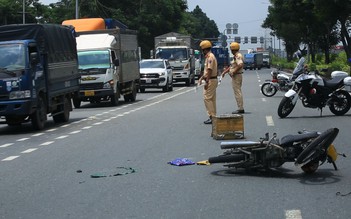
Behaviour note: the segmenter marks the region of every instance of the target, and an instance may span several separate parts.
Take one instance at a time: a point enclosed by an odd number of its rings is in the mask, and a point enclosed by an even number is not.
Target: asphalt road
[[[350,159],[340,157],[337,163],[339,170],[335,171],[330,163],[323,164],[314,175],[306,175],[291,163],[286,163],[280,168],[267,172],[250,172],[229,169],[219,164],[207,166],[194,165],[178,167],[167,163],[177,158],[187,158],[195,162],[205,160],[209,157],[221,154],[220,141],[211,138],[211,125],[202,124],[207,118],[202,98],[202,88],[175,86],[173,92],[163,93],[157,89],[138,94],[136,102],[127,104],[122,101],[119,106],[111,107],[106,104],[98,105],[86,104],[72,112],[70,122],[62,125],[55,125],[50,118],[45,130],[39,132],[32,130],[30,124],[15,128],[0,125],[0,218],[52,219],[61,218],[243,218],[307,218],[311,219],[336,218],[351,218],[350,205],[351,180]],[[349,137],[351,112],[339,117],[335,116],[326,108],[322,117],[317,109],[305,109],[300,102],[286,119],[278,119],[277,108],[283,94],[278,92],[275,97],[267,98],[260,93],[260,86],[265,80],[270,78],[269,70],[263,69],[259,71],[246,71],[244,75],[244,94],[245,108],[244,121],[245,139],[256,140],[268,133],[276,132],[280,138],[287,134],[293,134],[302,129],[322,131],[331,127],[337,127],[341,130],[334,143],[338,151],[350,156],[351,150]],[[230,113],[236,109],[228,75],[223,80],[217,91],[217,114]]]

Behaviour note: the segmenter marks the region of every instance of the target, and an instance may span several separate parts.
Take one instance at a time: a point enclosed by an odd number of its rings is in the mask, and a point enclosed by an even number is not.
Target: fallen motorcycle
[[[208,161],[210,164],[217,163],[225,163],[225,166],[232,168],[257,169],[264,169],[277,168],[281,166],[286,162],[294,162],[296,166],[299,166],[306,173],[313,173],[326,161],[333,164],[336,171],[337,167],[335,163],[338,155],[333,144],[332,144],[338,134],[339,130],[338,128],[331,128],[321,133],[314,131],[313,132],[303,131],[298,134],[292,135],[286,135],[279,140],[275,132],[271,138],[270,138],[268,133],[258,141],[239,140],[227,142],[221,142],[221,148],[226,151],[221,155],[209,158]]]
[[[270,80],[266,80],[266,82],[262,84],[261,89],[262,94],[265,96],[270,97],[274,96],[277,92],[278,91],[286,92],[291,88],[293,83],[289,76],[277,69],[278,70],[273,70],[271,73],[272,79]]]

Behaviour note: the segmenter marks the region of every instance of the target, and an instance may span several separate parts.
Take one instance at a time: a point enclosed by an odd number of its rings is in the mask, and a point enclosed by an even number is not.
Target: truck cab
[[[183,35],[176,33],[171,33],[155,37],[155,50],[151,52],[152,58],[161,59],[167,59],[170,63],[173,68],[173,78],[174,82],[185,82],[185,85],[188,86],[195,83],[195,61],[192,38],[187,35]]]

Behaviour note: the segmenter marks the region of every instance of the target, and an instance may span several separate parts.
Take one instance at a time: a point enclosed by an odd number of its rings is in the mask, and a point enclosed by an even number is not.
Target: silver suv
[[[172,68],[169,63],[168,60],[164,59],[144,59],[140,61],[140,92],[145,92],[146,87],[147,88],[162,88],[163,92],[173,91],[173,72]]]

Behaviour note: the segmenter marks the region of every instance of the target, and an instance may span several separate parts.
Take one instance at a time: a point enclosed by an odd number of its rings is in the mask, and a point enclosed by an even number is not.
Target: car
[[[146,87],[147,88],[162,88],[163,92],[173,91],[173,71],[172,67],[167,59],[144,59],[140,61],[140,92],[145,92]]]

